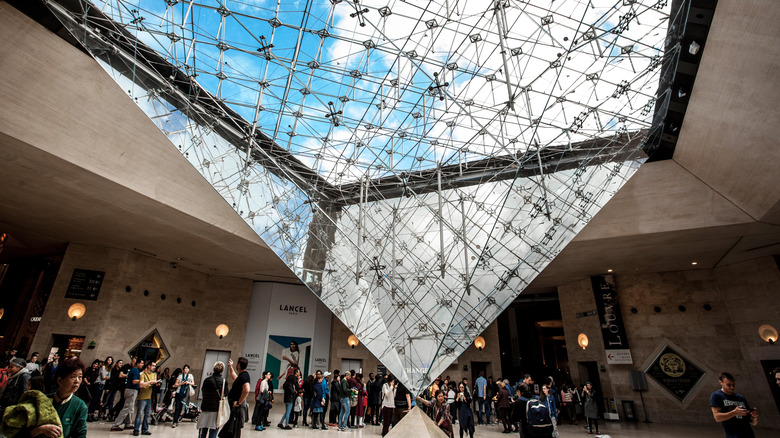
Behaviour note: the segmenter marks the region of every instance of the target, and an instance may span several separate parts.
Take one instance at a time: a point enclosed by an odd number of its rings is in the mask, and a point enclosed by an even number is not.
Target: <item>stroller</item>
[[[150,419],[151,424],[155,425],[173,420],[175,405],[175,398],[171,389],[168,389],[163,396],[162,404],[155,407]],[[202,411],[196,403],[181,401],[182,405],[180,419],[189,419],[196,423]]]

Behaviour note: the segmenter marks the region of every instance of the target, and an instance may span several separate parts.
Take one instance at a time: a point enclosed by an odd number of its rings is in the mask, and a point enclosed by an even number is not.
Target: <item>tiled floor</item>
[[[701,426],[673,426],[657,423],[628,423],[608,422],[600,425],[601,436],[636,438],[681,437],[690,438],[720,438],[725,436],[721,426],[714,423]],[[339,436],[356,438],[381,436],[381,427],[371,426],[340,433],[334,427],[326,431],[304,428],[297,428],[289,431],[278,429],[275,425],[282,413],[271,413],[272,427],[263,432],[256,432],[248,423],[242,432],[242,438],[261,438],[271,436],[278,437],[301,438]],[[151,426],[152,438],[197,438],[196,424],[184,420],[177,429],[172,429],[169,422],[157,426]],[[88,435],[92,438],[125,438],[132,436],[131,431],[119,432],[109,432],[111,424],[102,422],[89,423]],[[562,425],[559,429],[561,438],[579,437],[584,438],[591,437],[582,426]],[[477,426],[475,437],[503,437],[508,436],[517,437],[517,434],[506,435],[501,433],[501,426]],[[756,429],[756,438],[776,438],[778,434],[776,430]],[[454,436],[458,437],[457,424]]]

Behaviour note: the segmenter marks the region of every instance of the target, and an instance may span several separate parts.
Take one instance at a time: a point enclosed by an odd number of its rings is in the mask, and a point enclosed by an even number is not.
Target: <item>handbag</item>
[[[188,393],[189,397],[191,397],[195,396],[196,392],[193,386],[191,385],[189,386],[188,387]]]
[[[225,381],[223,378],[222,390],[220,394],[220,398],[219,405],[217,413],[217,428],[221,427],[227,422],[229,418],[231,413],[230,406],[228,400],[224,396]],[[216,380],[212,375],[212,377],[216,384]]]

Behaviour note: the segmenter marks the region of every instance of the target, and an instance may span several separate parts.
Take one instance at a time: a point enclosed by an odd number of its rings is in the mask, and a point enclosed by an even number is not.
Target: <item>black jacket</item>
[[[215,412],[219,410],[219,402],[221,397],[223,380],[221,373],[214,373],[213,375],[204,379],[201,387],[203,394],[203,398],[200,408],[205,412]],[[225,383],[224,395],[227,395],[229,389]]]
[[[296,380],[298,380],[293,376],[289,377],[291,378],[286,379],[283,386],[284,394],[284,403],[293,403],[295,400],[297,395],[298,387]]]

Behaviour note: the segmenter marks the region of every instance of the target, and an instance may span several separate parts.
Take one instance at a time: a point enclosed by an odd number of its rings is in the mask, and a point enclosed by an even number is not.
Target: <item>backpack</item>
[[[526,406],[526,414],[530,431],[533,436],[548,436],[552,433],[553,429],[551,417],[548,408],[539,399],[529,399]]]

